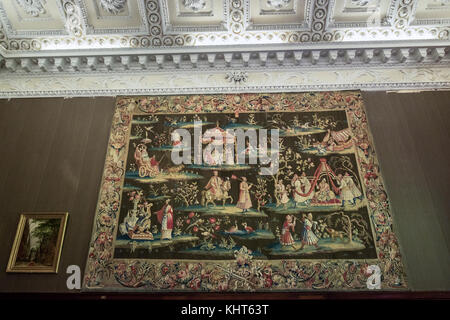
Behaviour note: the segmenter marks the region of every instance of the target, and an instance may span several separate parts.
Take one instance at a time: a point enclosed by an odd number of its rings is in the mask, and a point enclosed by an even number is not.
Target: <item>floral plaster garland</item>
[[[323,93],[278,93],[270,94],[275,104],[269,105],[256,102],[263,94],[166,96],[138,97],[128,97],[118,98],[112,126],[92,237],[83,284],[84,290],[90,290],[205,291],[318,290],[367,290],[368,266],[374,264],[379,266],[382,274],[381,289],[407,289],[406,277],[401,258],[398,241],[393,231],[388,199],[379,170],[372,139],[369,132],[361,94],[357,92],[325,92]],[[366,156],[357,158],[368,203],[369,214],[375,234],[375,239],[378,259],[366,260],[339,259],[333,260],[259,260],[252,256],[245,246],[234,252],[235,260],[209,262],[171,261],[140,259],[113,259],[114,239],[121,199],[124,177],[126,157],[130,134],[132,114],[180,113],[179,114],[223,112],[238,114],[242,112],[311,111],[323,111],[325,110],[345,110],[350,127],[352,131],[354,145]],[[218,96],[227,103],[217,105],[212,98]]]

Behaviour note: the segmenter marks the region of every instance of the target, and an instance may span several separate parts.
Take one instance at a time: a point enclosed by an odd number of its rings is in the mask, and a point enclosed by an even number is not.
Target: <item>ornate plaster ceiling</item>
[[[450,59],[450,0],[75,0],[0,0],[0,73],[17,76],[77,73],[88,74],[131,72],[189,72],[193,70],[223,73],[235,70],[254,72],[273,70],[302,70],[309,68],[402,68],[448,67]]]
[[[0,19],[2,26],[0,33],[0,43],[2,54],[8,56],[28,52],[62,51],[83,50],[87,53],[93,49],[145,49],[182,48],[248,45],[326,44],[330,46],[345,43],[370,43],[392,41],[428,41],[449,40],[450,28],[450,1],[444,0],[234,0],[0,0]]]

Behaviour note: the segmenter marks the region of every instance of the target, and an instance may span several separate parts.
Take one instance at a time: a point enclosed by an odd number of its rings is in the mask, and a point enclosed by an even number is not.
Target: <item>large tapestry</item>
[[[84,279],[84,288],[91,290],[199,291],[332,290],[405,289],[407,285],[397,239],[393,231],[388,199],[381,176],[360,92],[326,92],[318,93],[228,94],[137,97],[123,97],[117,99]]]

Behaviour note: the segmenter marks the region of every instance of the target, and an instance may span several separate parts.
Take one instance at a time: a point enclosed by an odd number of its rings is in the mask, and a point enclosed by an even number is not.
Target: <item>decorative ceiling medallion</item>
[[[349,5],[345,5],[342,11],[344,13],[364,13],[371,12],[380,11],[380,8],[386,3],[382,3],[382,0],[350,0],[352,1],[348,1]],[[353,23],[357,23],[357,21],[353,21]]]
[[[291,2],[291,0],[267,0],[267,5],[272,8],[276,10],[279,10],[284,8],[288,6]]]
[[[47,13],[44,7],[45,3],[46,5],[46,0],[16,0],[16,1],[20,6],[23,10],[24,9],[27,14],[33,16],[33,17],[37,17],[41,14]]]
[[[127,3],[127,0],[100,0],[100,5],[102,9],[111,14],[112,14],[116,15],[124,11]]]
[[[359,6],[363,7],[368,5],[371,1],[372,0],[353,0],[351,1],[353,5]]]
[[[232,71],[227,73],[225,79],[229,81],[231,83],[237,84],[241,84],[247,82],[248,78],[248,73],[243,71]]]
[[[185,8],[191,10],[195,12],[204,9],[206,6],[206,1],[204,0],[183,0],[182,3]]]

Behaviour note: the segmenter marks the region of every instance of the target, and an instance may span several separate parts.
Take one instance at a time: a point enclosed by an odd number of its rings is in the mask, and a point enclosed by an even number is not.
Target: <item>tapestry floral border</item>
[[[292,291],[367,290],[368,265],[377,264],[381,271],[381,290],[407,289],[407,282],[397,237],[394,232],[387,194],[385,190],[368,125],[361,92],[355,91],[338,92],[290,93],[266,93],[165,96],[131,97],[118,97],[116,104],[96,212],[83,283],[83,290],[116,291],[206,291],[232,292],[237,291]],[[357,156],[368,204],[369,215],[374,231],[378,260],[355,260],[349,259],[327,260],[279,260],[271,261],[254,259],[245,247],[235,253],[235,260],[211,262],[145,260],[133,259],[113,259],[114,236],[117,225],[125,173],[132,114],[183,113],[201,113],[220,112],[237,114],[241,112],[283,112],[322,111],[326,110],[345,110],[353,135],[355,145],[365,157]],[[264,95],[270,95],[276,103],[270,106],[259,102]]]

